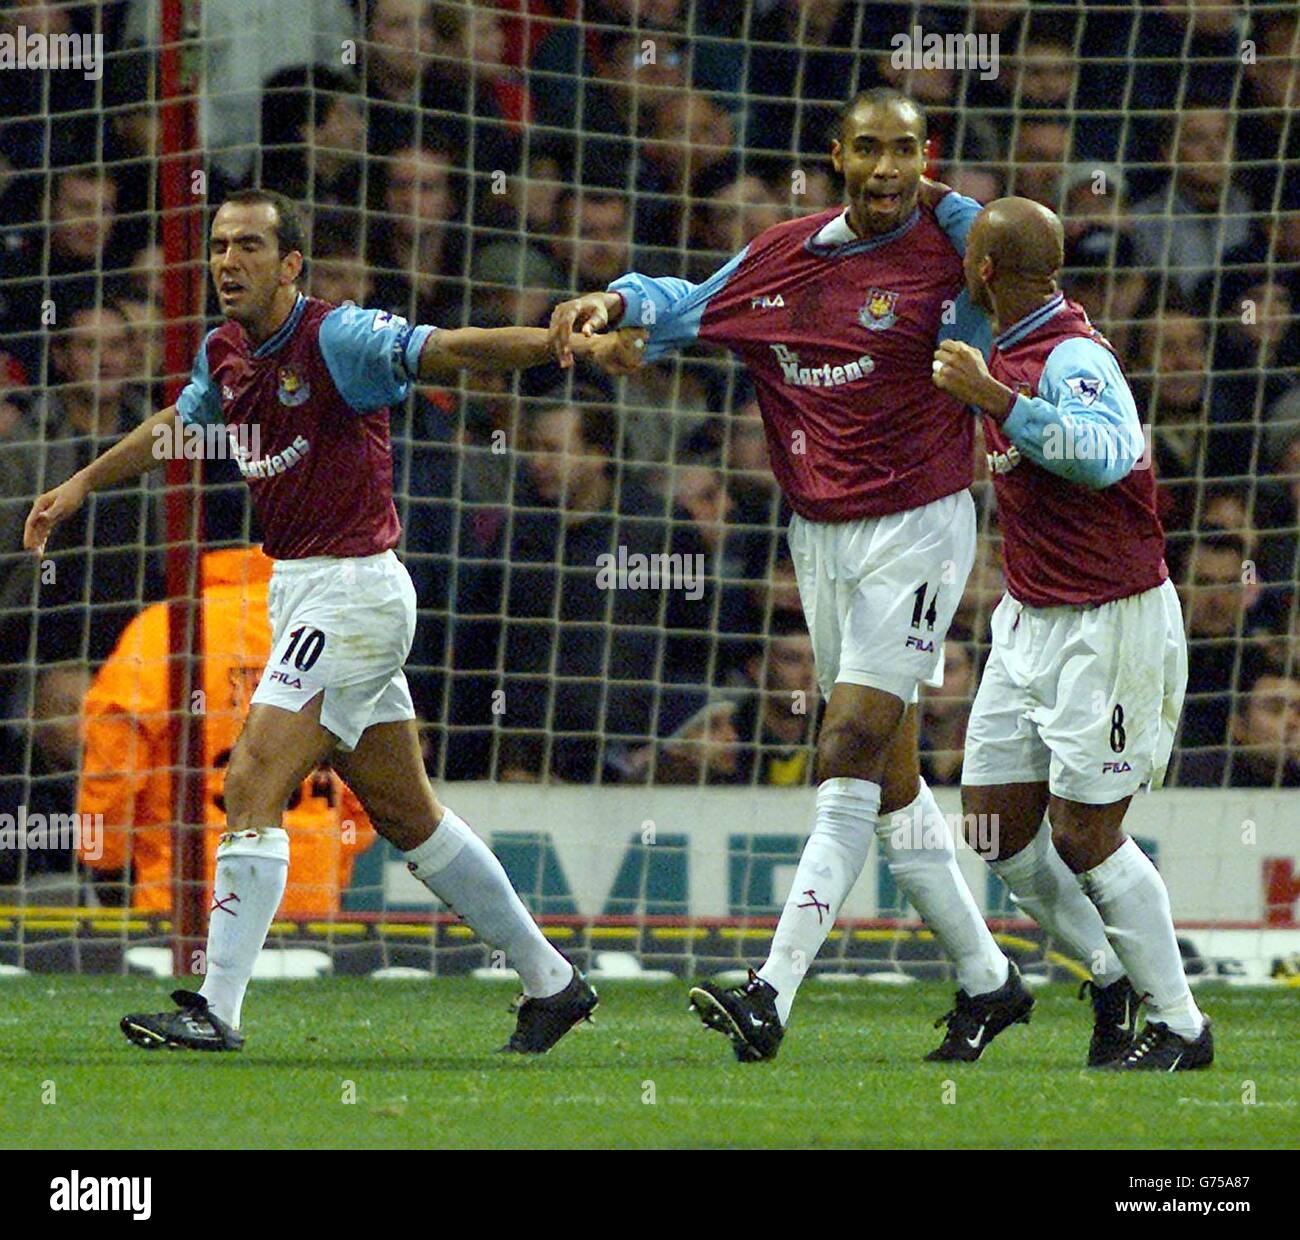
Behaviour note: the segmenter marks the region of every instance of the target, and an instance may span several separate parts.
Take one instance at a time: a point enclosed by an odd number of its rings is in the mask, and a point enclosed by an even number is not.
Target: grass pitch
[[[578,1029],[545,1057],[524,1059],[493,1054],[512,1028],[509,987],[466,979],[383,982],[355,979],[253,984],[243,1011],[248,1047],[238,1055],[139,1050],[126,1042],[116,1024],[127,1011],[166,1009],[168,985],[136,978],[50,975],[0,980],[0,1144],[7,1148],[844,1147],[1294,1148],[1300,1140],[1300,991],[1200,991],[1201,1002],[1215,1021],[1217,1060],[1211,1071],[1159,1077],[1083,1071],[1092,1010],[1065,985],[1039,989],[1032,1024],[1007,1030],[976,1065],[929,1065],[920,1058],[939,1041],[931,1022],[948,1008],[952,990],[936,983],[897,988],[810,982],[801,993],[781,1056],[774,1064],[738,1065],[721,1035],[707,1033],[686,1009],[686,986],[606,982],[595,1026]]]

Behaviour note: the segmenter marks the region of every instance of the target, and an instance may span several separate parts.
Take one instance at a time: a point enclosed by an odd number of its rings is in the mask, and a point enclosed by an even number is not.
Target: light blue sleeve
[[[992,325],[987,316],[974,305],[967,291],[963,290],[953,304],[952,322],[942,321],[937,337],[938,342],[951,339],[966,343],[980,350],[987,362],[992,346]]]
[[[216,425],[223,421],[220,397],[209,371],[206,353],[208,342],[214,333],[210,331],[204,338],[196,354],[190,380],[183,389],[176,402],[177,413],[183,424]]]
[[[407,395],[412,380],[417,377],[420,352],[435,328],[428,326],[412,326],[404,318],[382,311],[345,304],[328,313],[320,323],[319,340],[322,357],[341,396],[354,410],[365,411],[400,402]]]
[[[617,327],[642,327],[648,330],[645,354],[646,361],[653,361],[689,345],[698,338],[702,316],[710,300],[725,286],[748,252],[748,245],[721,268],[699,284],[672,277],[655,278],[632,272],[615,280],[606,291],[619,293],[624,299],[624,311]]]
[[[1038,398],[1018,396],[1000,429],[1031,460],[1059,476],[1094,489],[1103,489],[1123,479],[1144,456],[1144,439],[1133,395],[1112,353],[1092,340],[1076,336],[1057,345],[1049,356],[1040,381]]]
[[[935,209],[936,220],[960,255],[964,256],[966,239],[975,218],[983,208],[978,201],[953,191],[943,197]]]

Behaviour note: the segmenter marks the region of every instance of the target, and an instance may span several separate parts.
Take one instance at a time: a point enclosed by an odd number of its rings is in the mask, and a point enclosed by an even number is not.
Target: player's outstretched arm
[[[50,532],[59,524],[77,511],[87,496],[93,492],[137,477],[159,464],[169,454],[156,451],[159,440],[172,436],[177,412],[173,405],[154,414],[68,480],[38,497],[29,513],[24,530],[24,548],[42,554]]]
[[[419,377],[425,380],[447,377],[464,368],[479,370],[517,370],[550,361],[553,357],[550,334],[546,329],[526,327],[441,329],[430,336],[420,352]],[[588,335],[573,339],[570,356],[585,356],[611,373],[625,374],[639,366],[646,333],[638,329],[600,337]]]
[[[418,378],[427,381],[451,377],[462,369],[511,371],[526,368],[546,362],[552,358],[548,333],[544,328],[513,327],[439,329],[431,333],[420,352]]]

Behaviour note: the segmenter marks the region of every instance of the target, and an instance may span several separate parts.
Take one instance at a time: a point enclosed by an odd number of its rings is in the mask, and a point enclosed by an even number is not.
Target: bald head
[[[1004,197],[989,203],[977,216],[966,239],[965,266],[968,289],[975,304],[996,316],[995,302],[1011,300],[1018,303],[1055,290],[1053,280],[1063,263],[1064,236],[1061,221],[1050,209],[1024,197]]]
[[[1063,228],[1060,220],[1050,209],[1029,199],[1018,197],[1005,197],[989,203],[977,218],[970,237],[980,251],[994,260],[995,270],[1001,274],[1043,279],[1052,279],[1063,263]]]

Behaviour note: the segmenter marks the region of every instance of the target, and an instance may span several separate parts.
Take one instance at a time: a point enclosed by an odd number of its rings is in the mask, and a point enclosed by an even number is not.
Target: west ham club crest
[[[302,379],[294,368],[286,366],[279,369],[278,373],[279,385],[278,395],[281,404],[288,406],[300,405],[310,397],[310,388],[308,383]]]
[[[893,292],[872,288],[858,314],[858,321],[866,330],[877,331],[888,329],[896,322],[895,308],[899,294]]]

